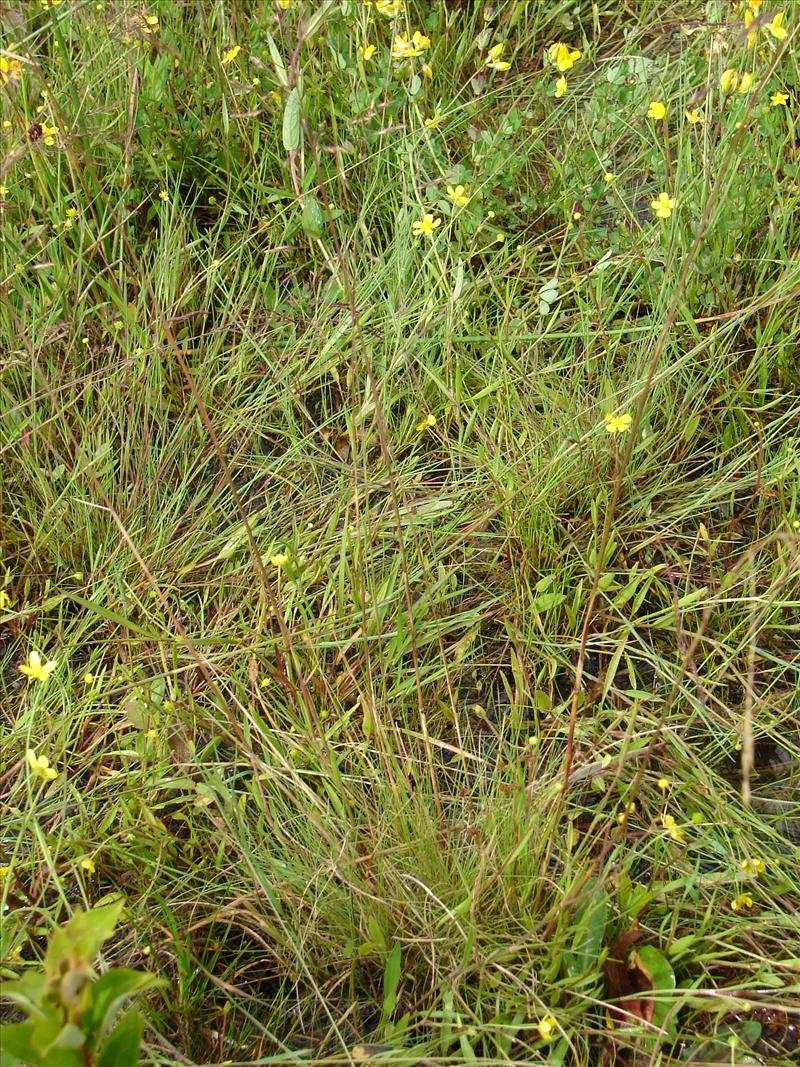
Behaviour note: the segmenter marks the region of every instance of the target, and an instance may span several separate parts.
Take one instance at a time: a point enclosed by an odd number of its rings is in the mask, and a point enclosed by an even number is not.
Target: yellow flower
[[[280,93],[275,90],[270,90],[268,95],[273,102],[278,106],[281,102],[281,97]]]
[[[563,75],[556,81],[555,93],[555,97],[558,98],[562,97],[566,92],[568,85],[567,78]]]
[[[423,76],[427,79],[433,79],[433,69],[431,63],[424,63],[421,68]]]
[[[82,679],[85,685],[89,685],[93,684],[95,680],[95,676],[90,672],[84,673],[83,679]]]
[[[376,47],[374,44],[367,44],[363,49],[362,56],[365,61],[369,60],[373,55],[375,53]]]
[[[28,663],[19,665],[19,671],[31,679],[46,682],[51,674],[57,667],[57,661],[49,661],[43,662],[39,653],[36,650],[29,652]]]
[[[607,412],[604,417],[605,423],[605,431],[611,435],[617,435],[627,432],[630,428],[632,421],[632,417],[628,412],[617,416]]]
[[[613,173],[609,172],[605,172],[603,176],[604,183],[610,183],[614,181],[616,177]]]
[[[749,909],[753,907],[753,899],[748,893],[740,893],[731,903],[731,909],[735,912],[740,912],[745,908]]]
[[[747,874],[757,878],[766,871],[766,865],[761,859],[757,858],[752,860],[748,859],[743,860],[740,865],[741,869]]]
[[[420,220],[413,221],[412,230],[414,236],[421,237],[432,237],[435,231],[441,224],[441,218],[430,213],[425,213]]]
[[[90,876],[95,874],[96,869],[93,860],[89,857],[85,857],[80,861],[79,866],[89,874]]]
[[[624,811],[618,814],[617,821],[621,824],[625,821],[626,817],[634,813],[636,806],[634,801],[630,801],[625,806]]]
[[[720,75],[720,83],[723,93],[728,94],[734,92],[737,87],[739,80],[738,71],[734,68],[728,68]]]
[[[754,14],[752,8],[747,8],[744,13],[744,25],[746,30],[748,30],[754,18]],[[754,30],[747,33],[747,48],[752,49],[755,45],[757,37],[755,30]]]
[[[738,92],[745,94],[749,92],[753,84],[754,79],[752,73],[746,71],[742,76],[738,88]]]
[[[487,67],[500,71],[505,71],[511,68],[511,63],[500,59],[505,47],[504,42],[500,42],[491,47],[484,62]]]
[[[451,185],[447,185],[447,195],[456,207],[464,207],[469,203],[471,198],[467,193],[464,185],[459,184],[455,187]]]
[[[702,112],[699,109],[685,110],[685,117],[688,122],[692,124],[700,123],[704,121]]]
[[[144,18],[142,28],[145,34],[157,33],[159,29],[159,20],[157,16],[151,15],[146,15]]]
[[[670,838],[677,842],[681,842],[685,841],[685,836],[683,832],[676,822],[675,818],[670,814],[665,813],[661,817],[662,826],[666,829]]]
[[[158,732],[155,728],[151,727],[146,731],[144,735],[146,740],[151,741],[156,740],[158,736]]]
[[[650,101],[647,117],[657,120],[660,120],[664,118],[666,114],[666,107],[664,103],[660,101]]]
[[[548,47],[547,53],[550,60],[557,68],[562,73],[568,72],[581,57],[581,52],[576,49],[572,49],[566,44],[562,42],[557,42]]]
[[[237,57],[241,50],[240,45],[235,45],[225,52],[222,58],[221,63],[223,66],[229,64]]]
[[[766,30],[774,37],[778,40],[784,40],[787,36],[787,30],[783,25],[784,13],[782,12],[775,15],[770,23],[766,24]]]
[[[442,120],[443,116],[436,112],[432,117],[428,117],[424,119],[424,124],[425,128],[430,129],[436,128],[440,124]]]
[[[421,52],[429,49],[431,45],[431,41],[430,38],[423,34],[418,30],[413,33],[412,42],[415,48]]]
[[[668,219],[671,215],[676,205],[676,200],[668,195],[666,192],[661,192],[656,200],[651,201],[651,208],[657,217],[663,219]]]
[[[786,105],[789,99],[789,95],[780,91],[776,91],[770,98],[770,102],[773,107],[777,107]]]
[[[269,558],[271,565],[280,568],[284,567],[288,562],[289,558],[286,553],[279,553]]]
[[[557,1021],[555,1017],[551,1015],[546,1015],[537,1022],[537,1030],[541,1039],[545,1041],[551,1040],[557,1027]]]
[[[28,749],[26,753],[26,759],[33,775],[40,778],[44,781],[51,781],[58,777],[58,772],[51,766],[48,758],[43,755],[37,757],[34,749]]]
[[[10,865],[0,867],[0,884],[10,875],[12,869]]]
[[[418,423],[415,427],[416,432],[424,432],[426,429],[431,428],[436,425],[436,417],[430,413]]]
[[[417,47],[412,41],[409,41],[407,34],[399,34],[395,36],[391,49],[392,58],[397,60],[411,58],[421,55],[423,50],[421,47]]]
[[[0,85],[4,85],[8,83],[17,81],[20,79],[22,71],[22,65],[19,60],[0,55]]]
[[[168,190],[162,189],[159,193],[159,198],[163,201],[167,201],[169,198]]]
[[[665,777],[658,778],[657,785],[662,792],[666,792],[670,786],[670,781]]]
[[[404,5],[403,0],[376,0],[376,11],[385,16],[391,18],[402,13],[404,9]]]
[[[287,10],[290,6],[292,0],[278,0],[278,6],[283,10]]]
[[[4,590],[0,590],[0,610],[4,610],[10,605],[11,601],[10,597]],[[0,197],[5,196],[7,192],[4,186],[0,186]]]
[[[46,146],[53,146],[55,142],[55,135],[58,131],[58,127],[54,126],[49,126],[43,123],[42,126],[42,137],[43,141]]]

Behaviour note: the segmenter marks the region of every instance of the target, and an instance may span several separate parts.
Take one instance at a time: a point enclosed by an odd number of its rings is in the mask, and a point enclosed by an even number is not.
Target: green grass
[[[50,930],[76,907],[123,893],[127,920],[106,961],[148,968],[168,979],[168,992],[150,996],[144,1064],[343,1062],[368,1054],[389,1063],[796,1063],[800,1004],[800,717],[800,306],[797,12],[786,4],[787,41],[760,26],[749,50],[739,13],[723,3],[416,4],[394,20],[356,2],[124,4],[3,4],[1,46],[25,64],[0,90],[0,330],[0,651],[3,974],[38,966]],[[616,938],[634,928],[678,984],[615,1008],[606,962]],[[388,55],[392,36],[421,29],[432,41],[411,75]],[[582,51],[560,99],[544,51],[559,39]],[[17,668],[34,649],[58,664],[46,683],[26,680]],[[755,74],[751,92],[722,95],[719,75],[728,66]],[[50,758],[60,776],[43,784],[26,767],[27,748]],[[284,115],[291,85],[302,89],[302,130]],[[670,219],[656,220],[649,203],[663,191],[678,201]],[[488,48],[502,40],[509,72],[484,68]],[[443,219],[432,239],[411,236],[425,211]],[[627,434],[604,432],[607,412],[633,416]],[[455,210],[445,191],[464,183],[472,200]],[[646,117],[652,99],[668,105],[665,122]],[[739,865],[758,857],[767,868],[756,880]],[[537,1028],[547,1014],[558,1020],[550,1041]],[[32,123],[58,127],[49,146]]]

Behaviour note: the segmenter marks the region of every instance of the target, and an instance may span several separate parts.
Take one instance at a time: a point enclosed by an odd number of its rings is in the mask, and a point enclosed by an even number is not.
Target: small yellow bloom
[[[278,6],[283,10],[288,10],[291,4],[291,0],[278,0]]]
[[[752,87],[754,79],[751,72],[745,72],[742,76],[738,88],[738,92],[745,94],[749,92]]]
[[[431,64],[426,62],[422,66],[421,70],[423,75],[426,79],[433,79],[433,69]]]
[[[58,127],[54,126],[49,126],[43,123],[42,126],[42,137],[43,143],[47,146],[53,146],[55,143],[55,135],[58,131]]]
[[[120,319],[118,319],[113,321],[113,326],[116,331],[120,331],[123,329],[124,325],[123,321]]]
[[[735,912],[739,912],[746,908],[748,909],[752,908],[754,903],[752,897],[746,893],[740,893],[731,903],[731,909]]]
[[[551,1015],[547,1015],[538,1021],[537,1026],[537,1030],[541,1039],[545,1041],[551,1041],[557,1026],[557,1021],[555,1017]]]
[[[5,590],[0,590],[0,610],[4,610],[10,605],[11,601],[10,597]],[[5,195],[2,191],[2,187],[0,187],[0,196]]]
[[[668,219],[676,206],[676,200],[668,195],[666,192],[661,192],[656,200],[652,201],[650,206],[657,218],[664,219]]]
[[[467,193],[464,185],[460,184],[455,187],[451,185],[447,185],[447,195],[456,207],[463,207],[469,204],[471,198]]]
[[[223,66],[229,64],[237,57],[241,50],[240,45],[235,45],[225,52],[222,58],[221,63]]]
[[[95,874],[96,869],[94,861],[89,857],[85,857],[80,861],[79,866],[89,874],[90,876]]]
[[[657,784],[658,788],[663,792],[666,792],[669,788],[671,783],[666,777],[662,777],[658,779]]]
[[[555,98],[561,98],[565,93],[568,86],[568,82],[566,77],[563,75],[557,80],[554,94]]]
[[[621,824],[626,821],[626,817],[635,812],[636,806],[634,801],[630,801],[625,806],[623,812],[620,812],[617,817],[617,821]]]
[[[657,120],[660,120],[664,118],[667,110],[665,104],[661,101],[651,101],[648,108],[647,117]]]
[[[365,61],[368,61],[374,54],[376,50],[376,46],[373,44],[367,44],[363,49],[362,56]]]
[[[162,189],[159,193],[159,197],[161,200],[166,202],[169,198],[168,190]]]
[[[417,30],[413,32],[412,43],[415,49],[418,49],[420,53],[429,49],[431,45],[431,39]]]
[[[683,832],[676,822],[675,818],[670,814],[665,813],[661,818],[662,825],[671,839],[677,842],[685,842],[685,836]]]
[[[485,66],[500,71],[505,71],[511,68],[511,63],[500,59],[505,47],[504,42],[499,42],[490,48],[485,60]]]
[[[145,34],[157,33],[159,29],[159,20],[157,16],[151,15],[146,15],[144,18],[142,28]]]
[[[770,98],[770,102],[773,107],[785,106],[789,99],[789,95],[780,91],[776,91]]]
[[[44,781],[51,781],[58,777],[58,772],[51,766],[48,757],[43,755],[37,757],[35,750],[29,748],[26,753],[26,759],[33,775],[40,778]]]
[[[288,563],[289,557],[287,553],[278,553],[270,558],[270,565],[280,568],[284,567]]]
[[[572,49],[566,44],[562,42],[557,42],[548,47],[547,53],[550,60],[557,68],[562,73],[569,71],[581,57],[581,52],[576,49]]]
[[[632,421],[632,416],[627,412],[620,415],[614,415],[610,413],[606,413],[604,417],[605,425],[605,431],[611,435],[617,435],[627,432],[630,428]]]
[[[738,71],[734,68],[728,68],[720,75],[720,83],[723,93],[730,94],[736,90],[739,80]]]
[[[415,430],[419,433],[435,426],[437,421],[434,415],[429,413],[416,425]]]
[[[49,661],[43,662],[39,653],[34,650],[29,653],[27,664],[21,664],[18,668],[21,673],[34,680],[46,682],[57,666],[57,661]]]
[[[785,16],[782,12],[775,15],[770,23],[765,27],[768,32],[779,41],[784,40],[787,36],[787,30],[783,25],[783,21]]]
[[[766,871],[766,864],[760,858],[742,860],[740,865],[741,869],[747,874],[757,878]]]
[[[90,672],[88,672],[83,675],[83,681],[85,685],[92,685],[95,680],[95,676]]]
[[[704,121],[702,112],[698,109],[685,110],[685,119],[691,124],[696,124]]]
[[[10,865],[0,866],[0,884],[10,875],[12,869]]]
[[[158,735],[157,729],[152,727],[145,731],[144,735],[146,740],[151,741],[157,739]]]
[[[603,176],[604,183],[610,183],[614,181],[616,177],[616,175],[610,172],[605,172]]]
[[[744,13],[744,25],[746,30],[748,30],[754,19],[754,12],[749,6]],[[747,32],[747,48],[752,49],[755,45],[757,37],[755,30]]]
[[[270,98],[275,104],[280,105],[281,101],[281,97],[280,93],[275,90],[270,90],[268,94]]]
[[[410,42],[407,34],[399,34],[395,36],[391,49],[391,55],[393,59],[398,60],[412,58],[422,54],[423,49],[413,44],[413,38]]]
[[[413,222],[412,229],[414,236],[419,237],[433,237],[435,231],[441,224],[441,218],[430,213],[424,213],[421,219]]]
[[[436,128],[441,123],[443,116],[437,112],[432,116],[424,119],[424,124],[425,128],[430,129]]]
[[[403,0],[376,0],[375,8],[377,12],[387,17],[391,18],[403,13],[404,8],[404,4]]]
[[[20,79],[22,72],[22,65],[20,61],[16,59],[0,56],[0,85],[4,85],[11,82],[15,82]]]

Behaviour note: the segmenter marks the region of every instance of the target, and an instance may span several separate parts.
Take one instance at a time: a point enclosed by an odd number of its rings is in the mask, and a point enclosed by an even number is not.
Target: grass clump
[[[753,3],[615,4],[288,3],[104,4],[35,0],[2,10],[0,493],[0,677],[4,819],[2,969],[9,978],[39,967],[49,934],[77,908],[124,898],[126,918],[104,952],[108,964],[151,970],[167,983],[147,1001],[143,1063],[506,1062],[576,1063],[793,1062],[798,1053],[798,985],[800,426],[796,12]]]

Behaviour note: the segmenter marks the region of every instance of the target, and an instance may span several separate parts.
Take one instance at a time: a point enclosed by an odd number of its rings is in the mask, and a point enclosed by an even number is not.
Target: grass
[[[0,610],[3,974],[38,966],[51,928],[77,907],[124,894],[127,924],[105,960],[156,971],[169,988],[150,997],[143,1063],[562,1063],[797,1062],[800,769],[800,408],[796,10],[786,4],[787,40],[776,39],[762,6],[753,49],[727,3],[413,4],[394,20],[361,3],[51,3],[3,5],[3,48],[23,63],[2,86],[1,156]],[[559,98],[545,48],[559,39],[582,51]],[[389,58],[392,34],[422,29],[432,43],[411,65]],[[33,649],[58,665],[45,683],[18,672]],[[723,94],[719,76],[729,67],[754,73],[751,91]],[[27,748],[48,756],[59,776],[45,784],[26,765]],[[611,965],[632,930],[639,939],[621,984]],[[489,47],[503,40],[508,72],[484,66]],[[430,238],[411,235],[425,211],[443,220]],[[605,433],[605,414],[630,414],[627,432]],[[664,191],[677,202],[663,221],[649,206]],[[455,209],[445,191],[465,184],[471,202]],[[650,101],[666,103],[665,120],[647,118]],[[767,868],[757,878],[740,867],[759,858]]]

